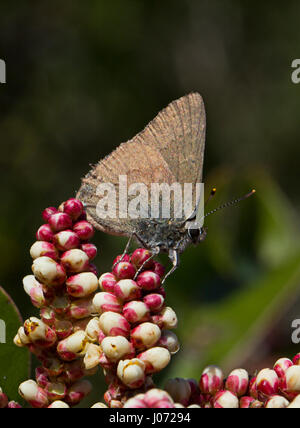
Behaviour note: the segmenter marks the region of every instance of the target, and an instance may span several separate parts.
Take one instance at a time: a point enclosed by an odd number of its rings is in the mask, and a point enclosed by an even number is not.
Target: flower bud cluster
[[[33,408],[67,408],[77,405],[91,390],[91,384],[82,378],[95,372],[85,367],[84,360],[90,343],[86,328],[92,318],[93,306],[93,298],[99,287],[97,270],[92,263],[97,254],[97,249],[90,241],[94,234],[93,226],[87,221],[82,203],[76,199],[70,199],[64,203],[57,209],[53,207],[46,209],[43,213],[44,224],[38,229],[35,242],[30,249],[30,254],[33,260],[32,273],[23,279],[23,286],[32,303],[40,312],[39,316],[30,317],[19,330],[15,338],[15,344],[20,347],[27,347],[40,361],[42,366],[37,369],[35,380],[29,380],[22,383],[19,388],[19,393]]]
[[[170,379],[165,386],[165,391],[160,390],[160,397],[163,397],[155,403],[155,407],[163,407],[166,403],[163,402],[165,392],[171,400],[166,407],[229,408],[300,408],[300,363],[299,354],[297,354],[293,361],[287,358],[280,358],[274,365],[273,369],[264,369],[258,372],[257,376],[251,378],[246,370],[242,369],[237,369],[232,371],[226,379],[221,369],[215,366],[210,366],[206,367],[201,376],[199,382],[193,379],[186,379],[180,378]],[[144,394],[138,394],[127,401],[124,406],[133,408],[146,407],[151,407],[146,395],[152,393],[157,396],[159,395],[155,389]]]
[[[179,351],[179,343],[177,337],[171,330],[177,327],[177,317],[173,309],[167,306],[165,300],[165,291],[161,284],[164,273],[164,269],[162,265],[152,260],[150,251],[143,249],[137,249],[132,255],[118,256],[114,262],[112,272],[101,275],[99,281],[101,292],[96,293],[93,300],[94,314],[98,314],[93,319],[87,329],[89,338],[93,342],[84,360],[87,367],[93,367],[99,364],[104,369],[109,387],[104,397],[108,407],[123,407],[124,400],[135,391],[144,392],[153,387],[152,375],[161,371],[169,364],[172,355]]]

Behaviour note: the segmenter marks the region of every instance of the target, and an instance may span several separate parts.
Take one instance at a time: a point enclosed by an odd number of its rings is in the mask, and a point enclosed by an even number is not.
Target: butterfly
[[[82,180],[82,184],[77,196],[85,205],[89,220],[98,230],[111,234],[130,237],[124,253],[125,254],[129,246],[131,238],[135,238],[138,243],[152,252],[153,257],[162,252],[168,254],[173,266],[165,278],[172,274],[178,268],[180,261],[180,254],[191,244],[197,245],[206,238],[206,230],[203,224],[204,219],[203,210],[203,195],[199,196],[195,190],[196,186],[202,182],[206,127],[206,116],[204,103],[200,93],[191,93],[171,103],[156,116],[154,120],[149,123],[144,130],[127,142],[120,145],[117,149],[104,159],[99,162]],[[190,200],[190,211],[178,216],[175,215],[175,202],[173,209],[168,218],[150,215],[131,217],[124,215],[114,201],[110,201],[116,195],[113,191],[107,202],[112,202],[115,209],[115,216],[109,218],[99,214],[99,186],[109,183],[115,190],[120,190],[120,177],[126,177],[128,187],[140,183],[150,192],[154,183],[159,184],[163,183],[171,186],[175,183],[192,185],[193,191]],[[139,202],[146,204],[146,208],[153,208],[148,198],[144,197]],[[132,195],[128,197],[130,205],[136,195]],[[162,201],[160,196],[156,201],[156,205],[160,205]],[[171,198],[174,203],[173,193]]]

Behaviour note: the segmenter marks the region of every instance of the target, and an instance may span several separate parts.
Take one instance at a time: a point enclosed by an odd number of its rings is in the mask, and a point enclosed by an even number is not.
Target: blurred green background
[[[300,57],[299,0],[286,3],[237,0],[171,0],[159,1],[125,0],[77,2],[71,0],[32,2],[21,0],[16,3],[2,0],[0,22],[0,57],[7,63],[7,84],[0,86],[0,134],[1,144],[0,167],[1,192],[0,229],[0,284],[11,294],[25,318],[35,312],[22,288],[22,277],[30,273],[29,249],[35,238],[35,231],[42,222],[41,213],[46,206],[56,205],[73,196],[80,185],[80,179],[89,169],[89,164],[94,163],[137,133],[169,102],[191,91],[199,91],[205,99],[208,120],[205,171],[206,190],[216,185],[219,193],[210,204],[212,208],[255,187],[258,194],[238,206],[208,218],[208,239],[197,248],[191,248],[183,255],[181,269],[168,281],[168,300],[177,312],[180,320],[178,332],[183,347],[159,380],[162,385],[168,376],[199,376],[206,363],[218,363],[228,370],[242,365],[249,370],[272,365],[278,356],[291,356],[299,351],[299,347],[291,343],[291,321],[300,316],[299,178],[299,136],[300,86],[291,82],[292,60]],[[125,241],[99,232],[95,239],[100,251],[96,263],[101,273],[108,270],[115,255],[122,251]],[[102,380],[99,387],[90,401],[100,400]],[[6,369],[0,359],[0,385]]]

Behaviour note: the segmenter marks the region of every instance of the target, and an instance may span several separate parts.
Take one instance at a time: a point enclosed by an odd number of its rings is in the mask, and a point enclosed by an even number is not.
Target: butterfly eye
[[[199,238],[201,234],[201,229],[193,228],[189,228],[188,231],[188,235],[193,243],[197,243],[199,242]]]

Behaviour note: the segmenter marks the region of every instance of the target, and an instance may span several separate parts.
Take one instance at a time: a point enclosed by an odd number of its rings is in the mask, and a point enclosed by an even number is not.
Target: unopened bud
[[[86,347],[87,341],[86,335],[84,331],[78,331],[73,334],[66,339],[58,343],[57,349],[58,353],[63,360],[67,361],[71,361],[76,359],[84,353]]]
[[[93,313],[94,309],[93,302],[93,298],[91,297],[86,297],[88,298],[84,298],[76,300],[72,302],[68,313],[69,316],[76,319],[83,319],[88,317]]]
[[[158,274],[155,273],[151,271],[147,271],[143,272],[138,276],[137,281],[138,286],[147,291],[151,291],[155,290],[159,288],[161,284],[161,279]]]
[[[74,297],[86,297],[91,294],[95,292],[98,288],[99,284],[98,283],[98,278],[92,273],[88,272],[84,272],[73,276],[69,277],[66,282],[67,290],[68,294]]]
[[[122,311],[122,306],[117,298],[114,294],[106,292],[100,292],[95,295],[93,299],[93,305],[96,313],[101,314],[108,311],[112,312],[121,313]]]
[[[171,331],[167,330],[162,330],[160,340],[158,341],[158,345],[168,349],[171,354],[172,355],[176,354],[179,351],[180,347],[179,341],[176,335],[176,334]]]
[[[58,400],[54,402],[49,406],[47,407],[50,408],[59,409],[70,408],[70,406],[66,403],[62,401]]]
[[[38,241],[44,241],[52,243],[54,240],[54,234],[49,224],[43,224],[38,230],[36,234],[36,237]]]
[[[107,359],[113,362],[117,362],[123,358],[129,357],[134,354],[134,351],[132,345],[125,337],[121,336],[116,336],[114,337],[107,337],[103,339],[101,343],[101,347]]]
[[[234,394],[230,391],[221,391],[216,394],[214,398],[213,403],[214,408],[239,408],[239,401],[236,395]]]
[[[102,275],[99,280],[100,287],[103,291],[110,292],[114,293],[115,284],[116,286],[117,281],[115,277],[112,273],[106,273]]]
[[[19,387],[19,393],[22,398],[29,403],[32,407],[37,408],[44,408],[48,406],[48,399],[46,391],[45,391],[37,385],[37,383],[32,380],[30,380],[23,382]]]
[[[82,202],[77,199],[73,198],[71,198],[63,204],[63,209],[64,213],[65,213],[71,217],[73,221],[75,221],[83,214],[84,208]]]
[[[138,301],[132,301],[130,302],[125,304],[123,308],[123,314],[127,321],[134,324],[134,323],[139,322],[146,321],[148,320],[150,315],[150,311],[148,307],[144,302]]]
[[[279,382],[278,376],[274,370],[266,369],[262,369],[257,376],[256,381],[256,387],[258,392],[267,397],[270,396],[274,395],[278,392]]]
[[[160,294],[147,294],[143,299],[144,302],[152,312],[160,311],[162,308],[164,304],[164,297]]]
[[[164,369],[169,363],[171,359],[171,355],[169,351],[167,349],[160,347],[153,347],[143,352],[137,356],[140,359],[145,363],[146,367],[146,374],[149,374],[158,372]]]
[[[131,257],[131,261],[133,265],[137,268],[139,268],[146,263],[144,267],[146,269],[151,269],[154,265],[153,259],[148,262],[146,261],[150,259],[152,255],[151,252],[143,248],[138,248],[140,249],[135,250],[132,255]]]
[[[226,381],[225,388],[235,394],[239,397],[243,396],[247,391],[249,383],[249,376],[246,370],[242,369],[236,369],[231,372]]]
[[[26,335],[32,343],[40,347],[45,348],[52,347],[57,339],[55,332],[49,327],[41,320],[35,317],[32,317],[24,322],[24,330]]]
[[[74,231],[82,241],[87,241],[91,239],[94,235],[94,229],[92,225],[89,222],[85,221],[80,221],[75,224],[73,228]]]
[[[106,336],[123,336],[128,337],[129,335],[130,329],[130,325],[124,316],[114,312],[104,312],[100,317],[100,325],[101,329]]]
[[[79,273],[85,271],[89,263],[89,259],[87,255],[84,251],[78,249],[74,249],[64,253],[61,258],[61,260],[62,264],[67,271],[71,273]]]
[[[58,212],[57,208],[53,207],[48,207],[50,208],[47,208],[43,211],[42,216],[45,221],[48,222],[51,216],[57,213],[58,213]]]
[[[176,379],[172,379],[168,380],[165,386],[165,390],[169,393],[172,398],[176,403],[180,403],[181,405],[186,406],[190,403],[189,402],[191,395],[191,387],[188,381],[182,378],[174,378]]]
[[[38,281],[39,281],[43,284],[50,286],[60,286],[65,282],[66,278],[66,274],[64,269],[61,265],[57,263],[52,259],[48,257],[42,257],[35,259],[32,266],[32,270],[34,274]]]
[[[60,232],[54,236],[54,241],[57,248],[61,251],[66,251],[77,248],[80,244],[80,240],[76,233],[70,230]]]
[[[281,358],[275,363],[274,368],[275,371],[280,378],[284,376],[288,368],[292,366],[293,364],[291,360],[287,358]]]
[[[150,322],[146,322],[139,325],[132,330],[131,335],[131,340],[133,344],[136,349],[141,350],[153,347],[159,340],[161,336],[161,331],[158,326]]]
[[[214,395],[223,388],[223,383],[224,377],[223,373],[220,368],[219,368],[215,366],[208,366],[203,372],[203,373],[200,379],[199,385],[200,389],[203,394],[207,394]]]
[[[59,232],[65,230],[71,229],[72,227],[72,220],[69,215],[59,212],[55,214],[54,214],[50,217],[48,221],[54,233],[55,232]]]
[[[164,307],[161,312],[156,315],[152,316],[152,322],[158,325],[160,328],[165,329],[173,329],[177,327],[178,321],[177,316],[175,312],[172,308],[168,307]]]
[[[54,245],[52,243],[44,241],[36,241],[32,246],[30,250],[30,254],[33,260],[34,260],[40,257],[48,257],[54,260],[58,260],[58,252]]]
[[[117,370],[117,374],[120,379],[124,384],[130,388],[135,389],[140,387],[144,384],[145,380],[145,365],[142,361],[136,358],[129,360],[123,360],[119,362]]]
[[[90,243],[85,243],[81,245],[81,250],[85,252],[87,255],[90,261],[94,260],[96,258],[97,254],[97,248],[94,244]]]
[[[102,354],[102,352],[100,346],[93,344],[89,343],[91,344],[88,344],[85,351],[86,351],[84,358],[84,365],[87,370],[90,370],[98,366],[100,362],[100,358]]]
[[[285,398],[282,396],[278,395],[274,395],[268,400],[265,406],[265,408],[287,408],[289,405],[289,401]]]
[[[69,404],[73,406],[78,404],[88,395],[89,395],[92,389],[92,386],[90,382],[86,380],[80,380],[71,386],[71,387],[68,391],[65,401]]]
[[[116,285],[114,289],[114,294],[115,292],[116,297],[123,301],[129,301],[137,299],[139,299],[141,295],[141,290],[138,286],[136,282],[130,279],[126,279],[124,280],[120,280]]]
[[[113,274],[119,279],[117,280],[133,279],[136,273],[136,269],[135,268],[131,263],[122,261],[115,266],[113,270]]]

